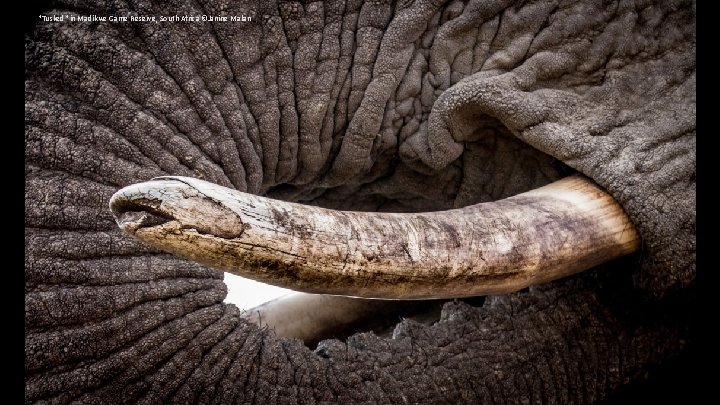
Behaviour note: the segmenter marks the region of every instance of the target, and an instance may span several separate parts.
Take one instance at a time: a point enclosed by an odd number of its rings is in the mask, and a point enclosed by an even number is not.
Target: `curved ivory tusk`
[[[461,297],[512,292],[528,286],[560,278],[635,251],[639,245],[638,234],[619,204],[589,179],[575,175],[534,190],[501,200],[447,211],[409,214],[350,212],[333,210],[259,197],[193,178],[163,177],[124,188],[112,197],[110,205],[119,226],[128,233],[158,248],[237,275],[300,291],[374,298],[415,299]]]

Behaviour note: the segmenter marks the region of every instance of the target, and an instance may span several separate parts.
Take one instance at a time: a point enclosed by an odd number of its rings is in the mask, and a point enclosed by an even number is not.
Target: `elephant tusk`
[[[241,192],[197,179],[184,177],[162,177],[123,188],[111,197],[110,207],[120,228],[139,239],[168,252],[245,277],[299,291],[370,298],[405,299],[448,298],[507,293],[572,274],[638,250],[639,235],[620,205],[589,179],[579,175],[573,175],[550,184],[506,199],[447,211],[418,213],[374,213],[339,211],[270,199]]]
[[[325,338],[329,338],[346,329],[352,328],[355,323],[377,318],[377,313],[390,314],[394,312],[399,314],[402,309],[397,300],[363,299],[343,296],[291,293],[244,311],[244,319],[263,327],[267,327],[271,329],[279,336],[301,339],[307,344],[312,345]]]

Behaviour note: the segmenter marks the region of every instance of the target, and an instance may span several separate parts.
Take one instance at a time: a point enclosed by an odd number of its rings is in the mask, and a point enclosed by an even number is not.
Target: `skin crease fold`
[[[25,34],[25,403],[589,403],[622,401],[624,386],[632,387],[691,354],[694,346],[695,244],[696,147],[695,2],[403,1],[328,0],[321,2],[247,1],[59,1],[41,11],[46,15],[200,14],[253,16],[245,23],[35,22]],[[222,301],[226,294],[222,273],[133,239],[120,230],[106,205],[117,190],[161,176],[191,177],[257,195],[331,209],[385,213],[437,212],[505,199],[552,183],[575,172],[590,178],[620,205],[642,239],[641,253],[610,261],[575,276],[484,299],[437,302],[415,311],[378,306],[383,330],[368,325],[328,334],[312,348],[247,321],[249,315]],[[681,379],[660,385],[665,391],[646,390],[644,399],[685,391]],[[225,236],[238,236],[236,227],[221,230]],[[152,226],[168,224],[161,215]]]

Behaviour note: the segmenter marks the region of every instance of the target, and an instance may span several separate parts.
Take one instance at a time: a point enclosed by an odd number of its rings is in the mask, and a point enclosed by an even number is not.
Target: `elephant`
[[[25,33],[25,402],[31,403],[594,403],[619,399],[636,385],[689,356],[694,347],[696,248],[695,1],[333,0],[314,1],[57,0],[48,5]],[[432,270],[433,283],[421,286],[434,301],[380,301],[371,321],[309,343],[286,337],[252,322],[236,306],[222,302],[227,292],[222,271],[170,253],[123,233],[138,229],[127,215],[127,199],[107,208],[117,190],[157,179],[178,179],[304,205],[310,210],[361,213],[382,219],[374,225],[382,230],[387,215],[450,215],[472,206],[523,206],[522,197],[571,178],[583,178],[618,207],[614,214],[627,219],[628,249],[566,272],[496,290],[479,288],[480,279],[469,277],[449,295],[435,294],[453,271]],[[512,225],[513,230],[532,230],[526,242],[537,247],[536,257],[547,260],[546,237],[567,214],[544,208]],[[586,237],[593,246],[594,228],[578,221],[560,249]],[[260,261],[239,266],[263,280]],[[463,248],[447,256],[483,257],[485,253]],[[323,279],[329,292],[355,296],[357,284],[339,292]],[[352,271],[371,273],[377,256]],[[414,285],[397,298],[417,298]],[[443,236],[456,232],[425,224]],[[150,226],[162,226],[167,220],[155,216]],[[380,281],[384,289],[403,275]],[[475,234],[454,239],[459,247]],[[485,220],[487,230],[503,225]],[[451,242],[437,243],[438,255]],[[388,243],[408,237],[394,233]],[[201,217],[215,208],[194,210]],[[298,224],[302,216],[283,219]]]

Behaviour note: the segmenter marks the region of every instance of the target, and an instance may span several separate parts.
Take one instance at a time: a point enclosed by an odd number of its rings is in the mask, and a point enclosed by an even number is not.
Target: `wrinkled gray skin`
[[[168,14],[245,15],[254,19],[246,23],[37,23],[26,44],[26,347],[26,401],[117,403],[232,402],[421,403],[492,402],[595,402],[682,353],[689,339],[687,297],[692,295],[695,273],[695,7],[693,2],[621,2],[401,1],[251,2],[227,4],[213,1],[86,1],[58,1],[57,10],[86,15]],[[198,177],[253,193],[336,208],[379,211],[429,211],[498,199],[547,183],[575,170],[592,178],[622,204],[644,238],[642,252],[581,275],[471,305],[458,300],[447,303],[435,324],[401,321],[388,338],[362,332],[343,340],[326,340],[314,350],[243,321],[236,307],[221,303],[226,294],[221,273],[157,251],[121,233],[106,206],[110,195],[120,187],[168,174]]]

